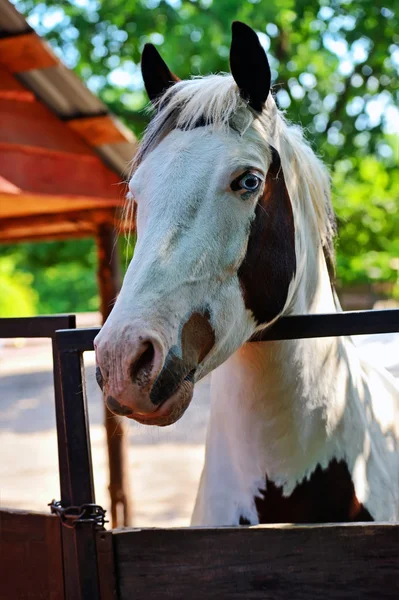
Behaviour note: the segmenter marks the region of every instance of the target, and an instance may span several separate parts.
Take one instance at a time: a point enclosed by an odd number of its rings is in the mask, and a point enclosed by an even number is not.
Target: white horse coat
[[[363,361],[349,338],[329,338],[257,343],[247,343],[251,336],[283,315],[325,313],[338,311],[328,271],[333,260],[332,239],[334,228],[327,171],[304,140],[300,129],[287,123],[270,94],[270,71],[265,54],[254,32],[242,24],[234,24],[231,54],[232,76],[213,76],[178,82],[153,47],[147,46],[142,59],[144,82],[157,108],[133,167],[130,194],[137,204],[137,245],[120,294],[111,314],[95,342],[99,377],[109,409],[145,424],[166,425],[177,420],[189,406],[194,384],[212,370],[211,409],[205,463],[193,517],[194,525],[233,525],[274,521],[394,520],[399,518],[399,391],[391,375]]]

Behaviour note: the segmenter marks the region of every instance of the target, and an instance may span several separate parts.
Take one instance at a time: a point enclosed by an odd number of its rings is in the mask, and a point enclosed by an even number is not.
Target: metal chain
[[[68,528],[72,528],[82,523],[93,523],[97,526],[103,528],[105,523],[106,510],[99,505],[90,503],[77,506],[62,507],[61,502],[53,500],[49,504],[52,514],[56,514],[60,519],[63,525]]]

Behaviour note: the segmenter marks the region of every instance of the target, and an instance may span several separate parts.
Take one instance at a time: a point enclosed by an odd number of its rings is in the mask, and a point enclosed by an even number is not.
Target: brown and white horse
[[[206,458],[193,518],[195,525],[231,525],[276,522],[327,522],[357,520],[394,520],[399,518],[399,391],[391,375],[363,361],[349,337],[246,344],[251,336],[283,315],[337,312],[338,308],[328,270],[333,263],[333,222],[327,171],[303,138],[300,129],[287,123],[270,94],[270,67],[254,30],[239,22],[234,23],[230,59],[232,75],[214,75],[182,82],[172,74],[154,47],[147,44],[141,57],[144,83],[157,112],[147,130],[134,163],[129,198],[137,204],[137,246],[112,313],[96,339],[97,374],[110,410],[148,425],[168,425],[179,419],[191,401],[194,383],[212,371],[211,412],[206,448]]]

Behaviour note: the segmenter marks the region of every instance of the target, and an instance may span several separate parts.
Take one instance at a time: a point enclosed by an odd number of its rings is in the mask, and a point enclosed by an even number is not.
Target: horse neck
[[[238,455],[233,458],[236,465],[256,457],[257,469],[262,476],[266,474],[277,483],[286,484],[290,479],[293,486],[297,477],[302,477],[314,468],[314,463],[327,460],[329,431],[335,426],[339,411],[336,404],[342,399],[331,398],[330,391],[337,376],[337,357],[344,349],[336,338],[314,339],[256,343],[247,343],[234,354],[214,377],[213,386],[212,418],[219,434],[243,442],[231,450]],[[290,308],[290,314],[305,314],[331,312],[336,310],[330,282],[321,247],[303,274],[301,288],[293,296]],[[245,455],[238,456],[245,447]]]

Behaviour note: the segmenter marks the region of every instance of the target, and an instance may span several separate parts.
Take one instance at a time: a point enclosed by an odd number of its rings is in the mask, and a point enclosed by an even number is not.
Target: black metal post
[[[61,505],[64,509],[78,512],[85,505],[95,505],[95,499],[86,394],[83,372],[83,361],[82,352],[63,348],[63,337],[61,332],[57,332],[55,345],[56,357],[58,364],[62,394],[56,400],[57,428],[60,466]],[[64,563],[65,591],[66,600],[96,600],[100,598],[96,544],[96,536],[99,526],[95,519],[88,518],[84,520],[76,519],[69,528],[65,523],[62,532]]]

